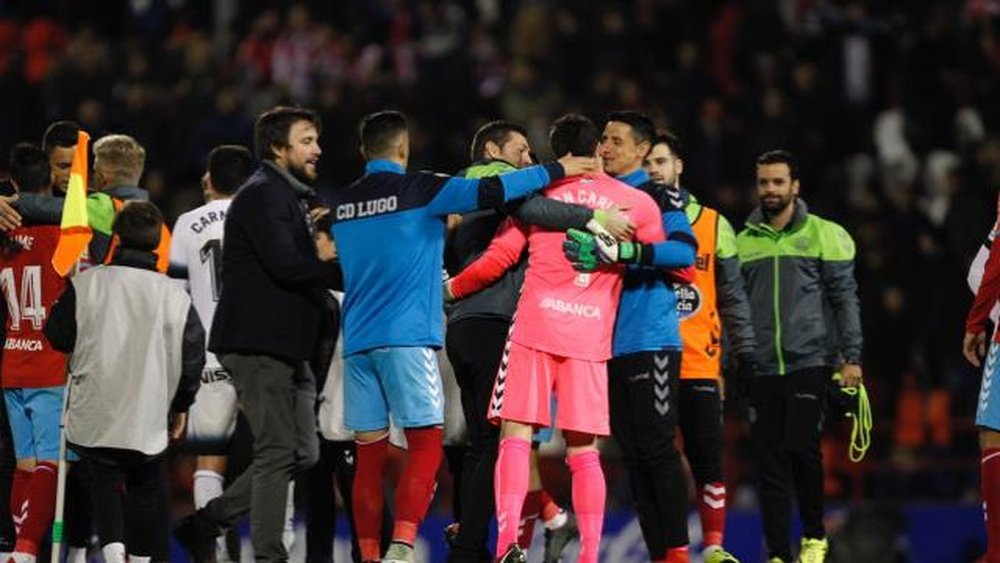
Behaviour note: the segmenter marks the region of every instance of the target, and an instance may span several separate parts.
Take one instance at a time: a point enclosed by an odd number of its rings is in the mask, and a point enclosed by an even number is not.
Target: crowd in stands
[[[103,3],[100,10],[79,2],[5,2],[0,11],[0,154],[20,140],[39,140],[46,123],[71,118],[96,138],[113,131],[132,135],[147,149],[147,171],[142,183],[171,222],[200,201],[199,181],[209,149],[224,142],[251,145],[253,116],[280,102],[315,107],[324,121],[319,191],[335,190],[361,174],[356,121],[367,112],[389,106],[405,111],[414,123],[413,167],[452,172],[468,165],[468,140],[482,122],[501,117],[526,125],[534,147],[543,147],[551,119],[570,110],[598,118],[623,106],[643,111],[682,139],[686,187],[741,226],[752,202],[753,158],[765,150],[783,146],[800,156],[803,194],[813,210],[845,225],[857,241],[865,343],[864,362],[879,427],[873,458],[909,468],[932,455],[957,455],[976,448],[970,426],[979,374],[960,357],[962,322],[972,296],[965,284],[966,268],[994,220],[1000,167],[1000,112],[994,102],[1000,91],[1000,7],[987,0],[929,2],[755,0],[590,2],[547,0],[347,0],[329,3],[152,1]],[[948,483],[922,492],[947,496],[962,484]]]

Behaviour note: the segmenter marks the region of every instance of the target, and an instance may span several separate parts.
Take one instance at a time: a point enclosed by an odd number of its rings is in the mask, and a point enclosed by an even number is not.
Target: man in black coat
[[[294,471],[313,465],[319,455],[314,417],[315,383],[306,363],[315,348],[325,288],[334,286],[339,273],[328,234],[318,233],[307,208],[315,193],[308,184],[316,179],[316,167],[321,151],[318,141],[321,125],[315,112],[299,108],[277,107],[262,114],[255,125],[255,145],[262,164],[240,189],[228,210],[225,226],[221,293],[211,330],[209,348],[231,374],[238,399],[253,434],[254,462],[222,495],[179,524],[175,534],[197,561],[214,560],[214,538],[222,528],[231,526],[250,508],[251,538],[257,561],[285,561],[289,557],[281,541],[288,485]]]

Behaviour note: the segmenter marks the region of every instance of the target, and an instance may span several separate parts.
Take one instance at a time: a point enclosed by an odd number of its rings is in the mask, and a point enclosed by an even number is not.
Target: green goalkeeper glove
[[[595,218],[588,222],[587,227],[593,235],[598,258],[602,263],[613,264],[635,264],[641,262],[644,254],[643,249],[644,244],[627,241],[620,241],[609,232],[598,220],[595,211]],[[653,256],[648,248],[645,254],[649,257]]]
[[[635,264],[641,262],[643,254],[643,244],[627,241],[618,241],[604,231],[593,234],[571,228],[567,233],[567,239],[563,245],[564,253],[573,265],[576,270],[583,272],[592,272],[601,264]]]
[[[573,266],[574,269],[581,272],[591,272],[597,269],[599,262],[598,254],[594,235],[586,232],[575,229],[569,229],[566,234],[566,239],[563,244],[563,248],[564,254]]]
[[[640,263],[642,256],[642,244],[629,241],[615,241],[614,247],[605,247],[598,244],[598,256],[601,261],[607,263],[631,264]]]

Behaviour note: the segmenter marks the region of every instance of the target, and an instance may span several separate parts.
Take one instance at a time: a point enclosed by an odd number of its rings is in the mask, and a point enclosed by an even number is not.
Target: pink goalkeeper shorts
[[[610,435],[606,361],[596,362],[558,356],[530,348],[508,340],[494,386],[489,415],[491,421],[510,420],[544,428],[551,425],[551,400],[554,395],[558,403],[555,426],[560,429],[601,436]]]

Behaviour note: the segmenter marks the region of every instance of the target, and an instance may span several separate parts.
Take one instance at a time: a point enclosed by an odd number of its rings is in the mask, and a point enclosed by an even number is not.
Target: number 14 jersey
[[[51,387],[64,384],[66,375],[66,356],[53,349],[43,332],[44,324],[53,304],[62,294],[66,286],[66,280],[58,275],[52,265],[52,259],[60,234],[60,227],[39,225],[16,228],[8,233],[14,244],[5,245],[0,254],[0,286],[6,306],[6,338],[1,368],[3,388],[30,388]]]
[[[219,199],[207,203],[180,216],[174,226],[170,252],[170,276],[185,280],[195,308],[204,326],[206,333],[210,331],[221,287],[222,245],[225,217],[232,199]],[[206,369],[221,367],[214,355],[206,350]]]

